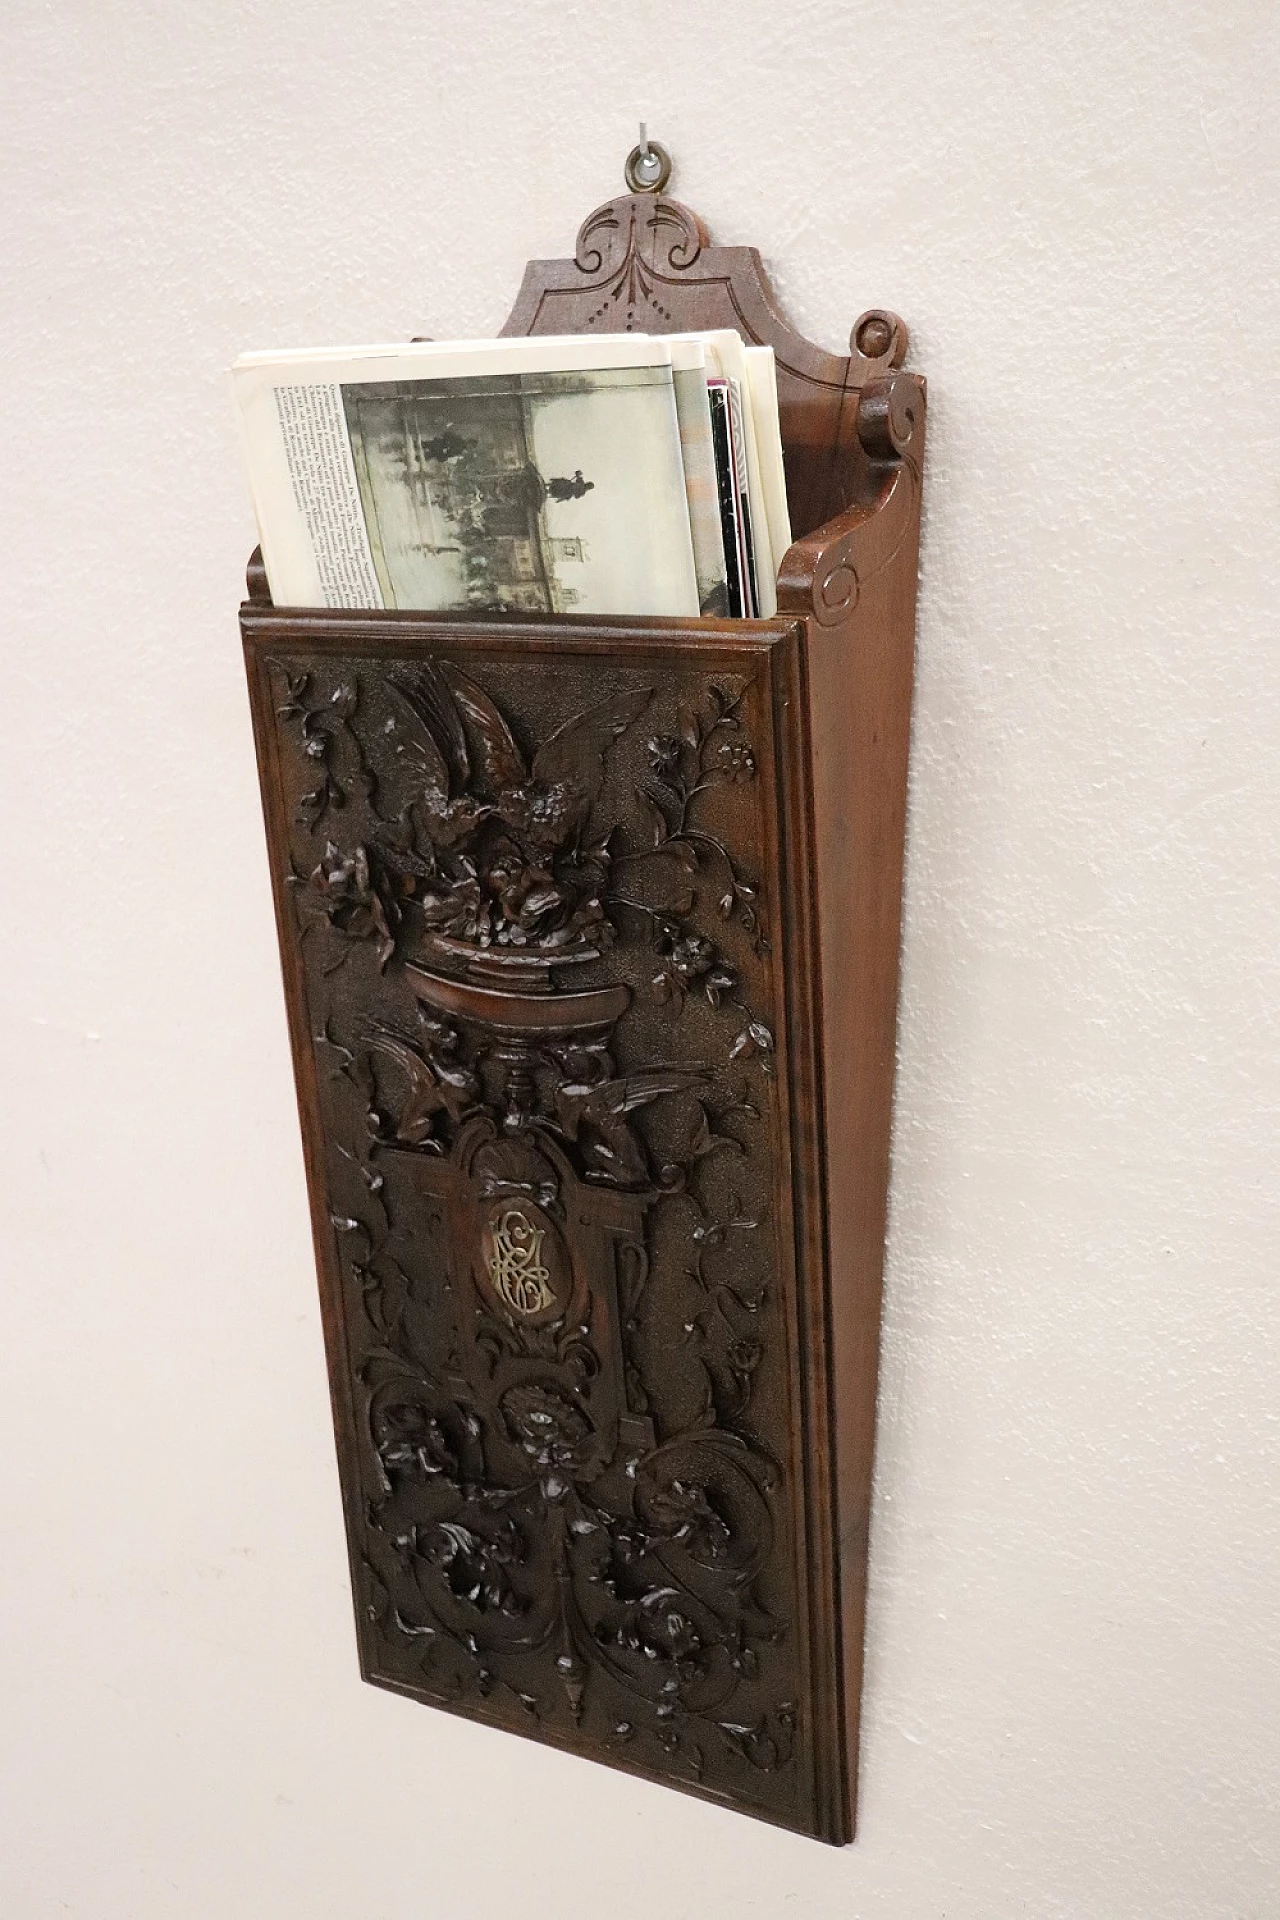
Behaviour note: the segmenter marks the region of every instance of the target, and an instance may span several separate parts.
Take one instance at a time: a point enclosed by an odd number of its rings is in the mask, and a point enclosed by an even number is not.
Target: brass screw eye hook
[[[625,182],[633,193],[658,193],[665,187],[670,177],[672,165],[670,154],[659,142],[649,140],[645,123],[640,122],[640,141],[627,157],[624,170]]]

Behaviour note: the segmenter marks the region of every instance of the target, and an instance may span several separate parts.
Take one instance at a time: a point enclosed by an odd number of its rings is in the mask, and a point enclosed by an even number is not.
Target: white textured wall
[[[0,1393],[0,1909],[8,1920],[455,1920],[509,1916],[810,1920],[1260,1920],[1280,1912],[1276,1208],[1277,804],[1277,22],[1271,0],[1102,7],[1095,0],[814,6],[269,0],[9,0],[0,10],[3,630],[3,1387]],[[903,1015],[859,1844],[841,1854],[365,1688],[357,1682],[302,1175],[234,607],[252,534],[221,370],[240,347],[494,329],[528,255],[569,252],[581,215],[611,193],[641,113],[678,156],[677,188],[725,242],[758,242],[798,323],[834,347],[868,304],[904,313],[933,396],[912,798]]]

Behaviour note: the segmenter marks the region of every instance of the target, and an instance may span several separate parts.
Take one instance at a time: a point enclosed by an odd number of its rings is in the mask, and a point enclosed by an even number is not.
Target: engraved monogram
[[[534,1226],[519,1207],[504,1208],[495,1226],[486,1229],[484,1244],[486,1270],[496,1293],[511,1310],[525,1317],[537,1316],[555,1303],[555,1296],[549,1285],[550,1271],[541,1263],[540,1253],[545,1234],[543,1229]]]

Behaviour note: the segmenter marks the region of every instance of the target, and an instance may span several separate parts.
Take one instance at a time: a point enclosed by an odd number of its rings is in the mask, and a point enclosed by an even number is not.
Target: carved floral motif
[[[630,325],[638,311],[648,307],[659,320],[670,322],[672,314],[657,293],[663,281],[692,267],[700,254],[705,237],[695,216],[680,203],[661,197],[645,195],[613,200],[596,209],[584,222],[577,237],[575,260],[593,290],[598,287],[603,298],[590,317],[593,324],[613,309],[621,309]]]

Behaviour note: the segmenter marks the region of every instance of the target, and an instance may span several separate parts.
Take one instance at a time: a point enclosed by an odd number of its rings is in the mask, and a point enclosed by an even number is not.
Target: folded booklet
[[[776,564],[789,542],[772,348],[748,348],[733,332],[678,336],[571,336],[244,355],[232,373],[268,582],[279,605],[668,616],[772,613]]]

